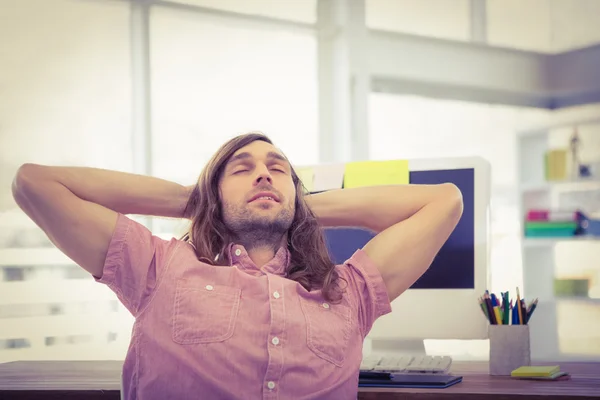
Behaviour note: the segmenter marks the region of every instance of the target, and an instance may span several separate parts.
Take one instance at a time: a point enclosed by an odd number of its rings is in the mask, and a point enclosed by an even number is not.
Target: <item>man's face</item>
[[[223,172],[220,182],[220,193],[222,201],[224,221],[227,227],[238,236],[257,236],[254,240],[258,241],[267,240],[274,240],[287,232],[294,218],[296,190],[292,178],[290,165],[283,155],[272,145],[263,141],[255,141],[238,150],[229,160]]]

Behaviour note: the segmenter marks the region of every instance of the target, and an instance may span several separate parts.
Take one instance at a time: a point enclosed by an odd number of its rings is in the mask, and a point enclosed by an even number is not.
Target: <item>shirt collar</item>
[[[290,262],[291,256],[289,251],[285,246],[281,246],[273,258],[266,264],[262,268],[258,268],[249,256],[243,245],[232,243],[228,246],[228,250],[227,252],[230,265],[239,267],[237,269],[246,270],[248,273],[261,271],[265,273],[269,273],[279,275],[285,275]]]

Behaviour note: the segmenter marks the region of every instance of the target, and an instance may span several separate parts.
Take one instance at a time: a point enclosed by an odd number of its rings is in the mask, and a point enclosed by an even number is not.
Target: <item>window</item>
[[[0,267],[4,271],[0,278],[0,310],[13,309],[2,313],[0,340],[0,362],[32,358],[78,357],[77,351],[69,352],[45,353],[45,342],[57,345],[52,332],[58,331],[56,337],[68,336],[74,326],[86,326],[77,315],[70,315],[62,311],[63,299],[54,304],[53,294],[70,293],[69,285],[94,284],[87,300],[98,301],[94,295],[105,290],[88,275],[85,280],[55,278],[51,284],[56,290],[39,290],[48,287],[48,279],[52,279],[49,266],[68,269],[69,264],[56,262],[58,253],[40,229],[13,203],[10,183],[19,165],[28,162],[53,165],[78,165],[130,171],[132,166],[130,91],[129,3],[109,0],[3,0],[1,5],[0,42],[0,88],[0,205]],[[95,357],[105,357],[105,349],[96,349]],[[93,354],[95,348],[91,348],[78,354]],[[98,334],[91,325],[89,334]]]
[[[261,131],[270,136],[294,164],[309,164],[318,162],[318,107],[316,49],[316,38],[310,33],[289,32],[258,27],[217,17],[160,8],[153,9],[151,21],[151,55],[153,106],[152,114],[153,170],[154,175],[188,185],[194,183],[204,165],[221,144],[235,135],[252,131]],[[180,233],[178,222],[155,220],[155,230],[168,234]]]

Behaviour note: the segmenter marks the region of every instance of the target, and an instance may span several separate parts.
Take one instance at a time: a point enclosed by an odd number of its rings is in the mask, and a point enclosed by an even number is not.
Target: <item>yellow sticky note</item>
[[[345,164],[344,183],[344,188],[350,188],[368,186],[403,184],[409,184],[409,175],[408,160],[395,160],[391,161],[371,161],[353,162]]]
[[[314,172],[313,168],[309,167],[304,167],[302,168],[298,168],[295,170],[297,175],[307,190],[308,192],[312,192],[314,187]]]
[[[550,376],[556,373],[560,372],[560,366],[556,365],[551,366],[523,366],[516,369],[511,372],[511,376],[516,377],[543,377]]]

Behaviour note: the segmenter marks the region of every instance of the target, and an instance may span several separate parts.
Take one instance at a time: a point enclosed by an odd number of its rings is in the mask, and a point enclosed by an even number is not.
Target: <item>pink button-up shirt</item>
[[[212,266],[198,260],[191,245],[176,239],[168,241],[153,236],[146,227],[120,214],[109,246],[102,277],[94,279],[109,286],[135,318],[130,346],[125,358],[122,374],[122,398],[127,399],[161,400],[176,399],[348,399],[357,397],[359,368],[362,357],[363,340],[377,318],[391,311],[386,289],[377,268],[363,251],[358,249],[346,263],[335,267],[348,283],[342,302],[338,304],[331,304],[324,300],[320,290],[308,292],[298,283],[283,276],[290,259],[287,249],[281,248],[270,262],[258,269],[242,246],[232,245],[229,250],[230,267]]]

